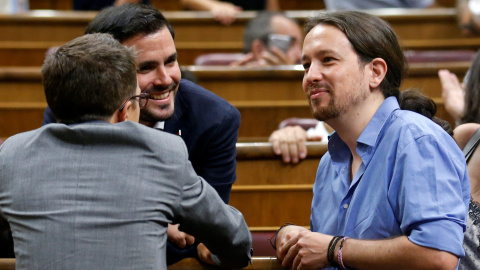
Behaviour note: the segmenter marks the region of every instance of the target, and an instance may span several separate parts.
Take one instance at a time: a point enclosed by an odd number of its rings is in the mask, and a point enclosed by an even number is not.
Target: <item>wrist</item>
[[[279,228],[273,236],[269,239],[271,244],[275,251],[276,249],[277,251],[277,242],[276,244],[277,238],[281,230],[288,226],[293,225],[295,224],[289,223],[288,222],[286,223]]]
[[[327,250],[327,260],[331,267],[340,267],[335,259],[336,258],[335,254],[337,254],[335,252],[337,248],[337,245],[339,242],[343,237],[344,236],[334,236],[329,243]]]
[[[348,237],[343,237],[339,242],[335,250],[335,254],[334,258],[335,258],[337,263],[341,269],[347,269],[345,265],[344,257],[344,253],[346,240],[350,238]]]

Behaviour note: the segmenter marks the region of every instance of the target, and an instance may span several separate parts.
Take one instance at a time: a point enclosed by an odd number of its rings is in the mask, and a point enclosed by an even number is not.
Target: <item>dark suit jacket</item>
[[[175,100],[174,114],[165,123],[164,131],[179,135],[179,130],[188,150],[190,160],[196,173],[206,180],[218,193],[224,202],[228,204],[231,188],[236,179],[236,144],[238,136],[238,130],[240,123],[240,114],[238,110],[222,98],[203,88],[187,80],[182,79]],[[174,263],[182,258],[196,256],[196,249],[190,248],[179,250],[169,243],[167,254],[168,264]],[[47,106],[42,125],[56,122],[55,117]]]

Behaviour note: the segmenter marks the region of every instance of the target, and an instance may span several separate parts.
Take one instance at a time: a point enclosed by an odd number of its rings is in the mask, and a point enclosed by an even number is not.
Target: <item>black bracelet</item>
[[[328,247],[327,254],[327,260],[331,266],[335,267],[339,267],[339,266],[334,260],[334,252],[337,244],[339,240],[343,238],[343,236],[334,236],[330,242]]]

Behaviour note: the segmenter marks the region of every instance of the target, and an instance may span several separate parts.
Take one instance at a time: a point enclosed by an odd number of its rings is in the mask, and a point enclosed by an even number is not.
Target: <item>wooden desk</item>
[[[236,103],[239,107],[246,106],[249,101],[254,102],[251,107],[260,107],[260,101],[303,101],[306,105],[306,99],[301,84],[304,72],[302,66],[278,66],[259,68],[212,66],[185,66],[181,68],[191,72],[198,78],[198,84],[231,102]],[[30,101],[41,102],[45,101],[41,79],[40,67],[0,67],[0,100],[4,102],[15,102]],[[438,76],[438,69],[448,69],[462,79],[470,66],[470,62],[447,62],[445,63],[422,63],[410,64],[408,74],[401,88],[403,89],[414,86],[423,90],[425,94],[433,98],[441,97],[441,85]],[[271,103],[273,107],[276,103]]]
[[[184,68],[193,72],[198,78],[199,84],[222,97],[238,108],[242,116],[242,121],[239,132],[240,138],[257,137],[268,137],[281,121],[290,117],[311,117],[311,112],[301,87],[303,71],[299,66],[278,66],[267,69],[262,68],[256,69],[213,67],[190,66]],[[0,68],[0,136],[7,137],[17,133],[39,127],[43,116],[43,111],[46,106],[39,66],[30,68]],[[440,107],[438,116],[448,120],[453,124],[453,120],[445,113],[441,99],[441,86],[437,73],[439,69],[449,69],[462,79],[470,64],[465,62],[453,63],[411,64],[409,76],[404,82],[402,89],[412,86],[423,87],[423,91],[435,100]]]
[[[12,259],[0,258],[0,270],[15,270],[15,259]]]
[[[207,66],[184,66],[182,68],[195,74],[198,79],[199,84],[220,96],[231,102],[262,101],[279,101],[306,100],[301,84],[303,78],[304,70],[302,66],[280,66],[253,68],[237,67]],[[409,71],[404,80],[401,89],[413,87],[419,88],[427,95],[433,98],[437,98],[441,97],[441,85],[438,75],[438,70],[443,69],[448,69],[462,79],[465,75],[471,63],[469,62],[440,62],[438,63],[413,63],[409,65]]]
[[[274,257],[252,257],[252,264],[242,269],[251,270],[278,270],[289,269],[282,267],[280,262]],[[168,267],[168,270],[204,270],[217,269],[219,268],[210,266],[200,263],[197,259],[191,258],[186,259],[182,260],[177,263],[172,265]]]
[[[323,1],[317,0],[279,0],[279,5],[282,10],[319,10],[325,8]],[[30,9],[45,9],[68,10],[72,9],[72,0],[36,0],[34,1],[30,1]],[[184,9],[178,0],[152,0],[151,2],[153,5],[161,10],[167,10],[171,11]],[[455,7],[455,0],[437,0],[436,2],[441,6],[448,7]]]
[[[325,7],[323,1],[319,0],[279,0],[279,5],[282,10],[303,10],[308,9],[315,10],[324,9]],[[35,0],[30,2],[30,9],[45,9],[66,10],[70,10],[73,8],[71,0]],[[176,11],[184,9],[179,0],[152,0],[151,3],[157,8],[161,10]],[[440,0],[449,2],[448,1],[452,2],[452,0]]]
[[[303,226],[309,226],[310,208],[313,195],[312,188],[320,159],[327,152],[327,145],[319,142],[307,142],[308,157],[296,165],[284,163],[279,156],[274,154],[271,144],[266,142],[257,142],[255,143],[237,143],[237,180],[233,186],[229,204],[235,207],[242,212],[250,228],[267,227],[274,230],[286,222],[290,222]],[[251,202],[256,202],[253,206]]]
[[[31,65],[38,65],[43,56],[43,52],[49,47],[61,45],[65,42],[83,34],[87,25],[95,16],[97,12],[54,11],[49,10],[34,10],[24,14],[12,15],[0,14],[0,56],[13,57],[22,57],[23,53],[34,54]],[[402,43],[406,49],[477,49],[480,45],[480,38],[466,38],[461,35],[455,20],[456,12],[454,8],[437,8],[433,9],[382,9],[367,11],[385,19],[390,23],[401,39]],[[183,65],[191,64],[198,55],[215,52],[241,52],[243,45],[243,30],[247,22],[257,14],[253,11],[246,11],[241,13],[233,24],[229,26],[224,26],[215,21],[209,12],[169,11],[163,12],[175,30],[176,36],[175,40],[177,49],[179,53],[179,62]],[[304,11],[286,11],[287,16],[297,19],[302,25],[315,11],[302,10]],[[24,63],[30,61],[26,58],[17,62]],[[2,65],[8,64],[10,61],[5,61]]]
[[[252,264],[242,269],[257,270],[263,270],[268,269],[273,270],[288,269],[286,268],[282,268],[281,263],[274,257],[252,257]],[[167,268],[169,270],[184,270],[193,269],[197,270],[202,269],[217,269],[219,268],[209,266],[201,263],[196,259],[192,258],[187,258],[177,263],[172,265]],[[0,270],[15,270],[15,259],[0,259]]]
[[[6,14],[0,14],[0,29],[2,33],[0,40],[5,41],[55,41],[64,42],[83,34],[84,30],[88,24],[98,12],[77,11],[33,10],[25,13],[12,15]],[[456,10],[452,8],[433,8],[431,9],[379,9],[366,11],[387,20],[399,36],[404,40],[421,40],[461,38],[456,21]],[[239,14],[234,23],[226,27],[217,22],[209,12],[175,11],[165,11],[164,14],[174,28],[176,35],[175,39],[178,45],[182,42],[243,42],[243,30],[248,20],[256,16],[257,12],[253,11],[245,11]],[[303,25],[307,18],[314,15],[316,11],[308,10],[291,10],[285,12],[288,17],[295,18]]]

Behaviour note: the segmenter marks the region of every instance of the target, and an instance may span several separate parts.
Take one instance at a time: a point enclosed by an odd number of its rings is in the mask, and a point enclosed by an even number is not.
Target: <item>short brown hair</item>
[[[96,120],[108,120],[127,98],[135,94],[137,85],[135,57],[134,49],[128,48],[122,45],[109,34],[89,34],[77,38],[60,47],[57,51],[47,57],[42,67],[43,83],[47,102],[57,121],[68,124]]]

